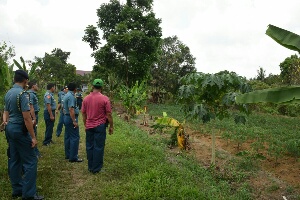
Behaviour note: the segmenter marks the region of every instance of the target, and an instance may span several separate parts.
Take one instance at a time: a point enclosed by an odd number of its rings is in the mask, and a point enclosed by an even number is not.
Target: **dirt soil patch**
[[[246,181],[253,189],[254,198],[264,200],[279,200],[286,199],[290,200],[295,199],[299,199],[300,189],[300,162],[294,158],[286,155],[276,161],[268,156],[267,152],[260,152],[266,159],[257,161],[258,168]],[[211,163],[211,145],[212,147],[211,135],[203,133],[187,128],[184,129],[189,136],[189,141],[191,149],[186,152],[196,158],[202,166],[209,168]],[[242,151],[246,152],[251,150],[250,141],[245,143],[238,149],[237,145],[224,139],[217,135],[216,142],[216,170],[222,173],[228,169],[227,164],[233,157],[236,158],[237,153]],[[118,116],[144,130],[150,134],[154,134],[153,130],[150,126],[154,124],[153,116],[145,115],[141,114],[133,119],[127,116],[121,106],[117,106],[113,109],[117,112]],[[181,150],[177,147],[174,147],[169,150],[180,154]],[[169,134],[164,137],[170,137]]]

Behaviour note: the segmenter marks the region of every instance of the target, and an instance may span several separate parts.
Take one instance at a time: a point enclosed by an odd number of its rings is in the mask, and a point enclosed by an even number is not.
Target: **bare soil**
[[[290,200],[295,199],[300,199],[300,161],[288,155],[286,155],[276,161],[268,156],[267,152],[258,152],[267,159],[261,160],[255,160],[258,169],[247,178],[246,182],[251,186],[254,199],[269,200],[286,199]],[[212,147],[211,135],[203,133],[187,128],[184,129],[189,136],[189,141],[191,149],[186,152],[196,158],[199,164],[207,168],[211,167],[211,145]],[[250,143],[251,141],[244,143],[238,148],[237,144],[229,142],[218,135],[216,138],[216,171],[223,174],[228,168],[228,164],[232,158],[237,158],[236,153],[243,151],[251,151]],[[151,116],[142,114],[133,119],[128,117],[120,106],[116,106],[115,109],[118,114],[118,116],[144,130],[150,134],[154,133],[153,129],[150,126],[154,123]],[[169,149],[178,154],[182,152],[177,146]],[[169,134],[164,137],[170,137]]]

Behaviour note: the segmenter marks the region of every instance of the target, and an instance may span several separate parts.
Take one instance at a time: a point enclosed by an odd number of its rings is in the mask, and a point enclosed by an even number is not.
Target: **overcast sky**
[[[224,70],[233,71],[242,76],[249,78],[256,77],[258,68],[262,67],[266,70],[266,74],[280,74],[279,65],[285,58],[297,53],[282,47],[265,34],[268,24],[274,25],[296,33],[300,35],[300,0],[287,0],[283,1],[275,0],[154,0],[153,10],[157,17],[162,20],[161,26],[164,37],[177,35],[180,41],[189,47],[192,54],[196,59],[196,67],[199,72],[214,73]],[[87,43],[83,42],[84,29],[90,24],[95,25],[97,21],[96,10],[103,3],[108,3],[108,0],[12,0],[0,0],[0,42],[4,41],[15,47],[17,61],[21,55],[26,60],[32,60],[35,56],[43,57],[45,52],[49,53],[55,48],[60,48],[64,51],[71,52],[69,62],[75,65],[77,69],[86,70],[91,70],[95,60],[89,56],[93,52]]]

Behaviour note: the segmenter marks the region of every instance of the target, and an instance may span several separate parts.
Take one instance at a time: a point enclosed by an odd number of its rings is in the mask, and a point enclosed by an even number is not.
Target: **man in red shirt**
[[[103,82],[101,79],[95,79],[93,82],[93,91],[89,95],[84,98],[82,105],[82,110],[81,108],[83,119],[84,125],[86,129],[86,148],[88,163],[88,170],[93,173],[97,173],[101,171],[103,164],[104,151],[106,136],[106,123],[108,119],[109,125],[109,134],[113,134],[113,122],[111,106],[109,98],[101,93],[102,92]]]

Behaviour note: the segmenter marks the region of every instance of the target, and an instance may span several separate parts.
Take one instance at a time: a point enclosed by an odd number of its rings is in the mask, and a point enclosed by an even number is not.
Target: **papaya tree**
[[[240,93],[248,92],[251,90],[250,86],[246,83],[246,79],[233,72],[223,71],[215,74],[207,74],[199,72],[187,75],[180,79],[182,85],[179,89],[179,95],[178,100],[182,105],[183,110],[187,118],[198,120],[206,123],[214,119],[222,119],[230,117],[233,117],[236,123],[245,123],[246,121],[245,114],[250,113],[246,105],[237,105],[235,102],[235,97]],[[212,159],[211,164],[215,166],[215,131],[212,132]],[[231,115],[230,109],[239,108],[240,112],[233,112],[236,114]]]

